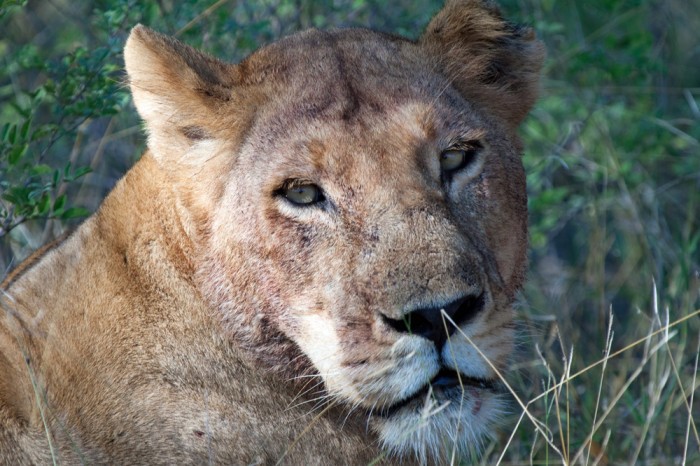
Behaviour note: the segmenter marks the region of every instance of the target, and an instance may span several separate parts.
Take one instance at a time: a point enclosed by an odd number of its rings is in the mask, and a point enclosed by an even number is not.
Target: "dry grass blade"
[[[467,340],[469,344],[473,346],[477,352],[484,360],[494,372],[499,379],[509,391],[530,421],[531,421],[537,432],[541,434],[552,449],[564,460],[564,456],[562,452],[553,442],[551,438],[551,434],[547,432],[547,427],[534,417],[528,409],[529,403],[525,404],[517,394],[501,372],[492,363],[481,350],[472,340],[469,336],[464,333],[451,317],[442,310],[441,312],[443,319],[447,319],[463,337]]]
[[[584,441],[581,448],[577,452],[572,461],[575,464],[584,453],[593,436],[600,428],[629,388],[642,373],[645,367],[652,357],[663,347],[667,344],[669,339],[676,335],[674,334],[668,334],[659,342],[652,346],[651,343],[652,336],[658,335],[659,331],[653,332],[650,331],[649,335],[644,340],[645,344],[644,353],[639,363],[639,365],[627,379],[623,385],[618,391],[616,395],[610,401],[608,406],[598,420],[593,426],[589,434]]]
[[[667,331],[667,328],[661,328],[651,333],[645,337],[641,338],[610,354],[608,358],[604,358],[589,365],[570,376],[570,377],[566,382],[574,379],[584,374],[594,368],[605,363],[605,360],[614,358],[639,345],[648,342],[650,338]],[[672,328],[696,316],[700,315],[700,309],[699,309],[669,324],[668,323],[668,328]],[[531,402],[537,401],[547,395],[551,392],[560,388],[563,383],[559,383],[551,388],[534,398]]]
[[[690,396],[690,401],[688,407],[688,420],[686,429],[684,450],[683,455],[682,464],[685,465],[687,461],[687,456],[688,450],[690,426],[692,425],[695,430],[695,423],[692,414],[692,407],[694,403],[694,398],[696,383],[698,368],[698,360],[700,357],[700,333],[698,336],[698,344],[696,349],[692,383],[692,390]],[[700,449],[700,442],[697,443]],[[683,395],[685,400],[685,392]],[[697,431],[696,433],[696,441],[697,439]]]
[[[219,0],[213,4],[187,23],[174,34],[175,38],[179,36],[186,31],[203,19],[210,15],[214,11],[230,0]]]
[[[288,453],[301,439],[312,427],[316,423],[331,409],[338,403],[336,401],[332,401],[328,406],[314,416],[314,417],[308,424],[305,428],[289,445],[286,449],[283,455],[277,461],[276,465],[280,465]]]
[[[612,345],[614,334],[612,330],[613,322],[612,308],[610,311],[608,328],[607,332],[606,343],[603,360],[604,360],[596,399],[595,408],[593,419],[593,427],[596,424],[602,392],[604,376],[606,372],[607,365]],[[587,446],[585,464],[588,465],[589,461],[594,433],[592,430],[589,434],[590,441],[586,444]]]

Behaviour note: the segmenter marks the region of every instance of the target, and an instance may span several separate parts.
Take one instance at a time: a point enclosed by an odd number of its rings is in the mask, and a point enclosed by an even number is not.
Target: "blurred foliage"
[[[638,306],[650,303],[652,280],[656,281],[665,304],[685,313],[697,307],[697,286],[700,261],[700,114],[697,101],[700,94],[700,41],[687,33],[700,25],[700,13],[687,7],[686,2],[596,1],[581,4],[571,1],[533,2],[524,7],[548,44],[550,57],[542,100],[524,127],[530,200],[534,287],[531,305],[552,308],[552,297],[557,297],[558,306],[575,313],[572,331],[590,333],[603,327],[611,302],[614,311],[624,318]],[[671,61],[682,54],[678,50],[687,50],[684,65]]]
[[[682,318],[700,307],[700,60],[700,9],[697,2],[624,0],[576,2],[572,0],[548,1],[523,0],[515,2],[547,44],[549,56],[542,98],[523,127],[531,228],[531,270],[524,294],[523,317],[530,320],[549,371],[568,373],[565,362],[570,350],[580,368],[602,357],[610,315],[614,321],[615,347],[620,348],[667,322]],[[637,384],[628,387],[615,418],[592,439],[599,449],[606,428],[611,439],[602,461],[636,464],[642,460],[658,465],[679,461],[677,454],[683,450],[689,415],[700,420],[700,410],[680,408],[694,388],[692,380],[700,327],[697,317],[672,329],[677,333],[665,356],[652,365]],[[546,422],[554,430],[581,440],[591,428],[595,413],[600,411],[644,360],[642,348],[635,348],[610,365],[600,399],[595,392],[604,377],[599,369],[584,372],[575,382],[572,412]],[[693,462],[700,461],[697,441],[691,441],[689,451]],[[533,387],[527,392],[533,397],[542,387]],[[552,395],[545,404],[547,412],[552,409]],[[532,444],[531,433],[522,442]],[[521,386],[532,387],[526,380]]]
[[[501,0],[506,16],[532,25],[547,45],[548,52],[542,98],[522,128],[530,197],[531,233],[531,272],[521,305],[521,316],[542,339],[539,346],[555,367],[561,355],[549,323],[557,321],[561,335],[586,357],[603,351],[607,316],[612,310],[621,337],[639,335],[653,319],[652,288],[657,286],[661,312],[668,307],[671,320],[697,309],[700,283],[700,35],[700,4],[683,0],[557,0]],[[173,1],[100,0],[92,2],[0,0],[0,270],[6,270],[34,249],[63,232],[98,203],[144,148],[140,125],[123,82],[121,50],[129,28],[140,22],[232,62],[240,59],[258,47],[299,29],[356,26],[369,27],[416,38],[442,2],[437,0],[353,0]],[[682,446],[686,417],[672,416],[670,407],[643,453],[647,459],[673,458]],[[678,370],[686,377],[690,370],[699,327],[697,320],[678,328],[681,336],[670,350],[681,357]],[[577,414],[565,422],[591,423],[590,387],[597,387],[599,373],[585,374],[577,396],[583,400]],[[641,385],[619,422],[635,433],[634,421],[649,403],[649,395]],[[535,442],[531,432],[513,452],[513,460],[524,457]],[[629,462],[624,443],[608,447],[619,449],[617,460]],[[627,354],[620,369],[637,364],[635,352]],[[677,408],[679,393],[669,391],[663,399]]]

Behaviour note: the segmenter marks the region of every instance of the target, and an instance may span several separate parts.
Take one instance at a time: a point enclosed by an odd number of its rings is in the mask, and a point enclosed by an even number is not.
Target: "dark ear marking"
[[[211,87],[203,88],[198,88],[194,90],[204,95],[209,98],[215,99],[220,101],[227,102],[231,100],[230,91],[226,88],[221,86],[213,85]]]
[[[191,125],[190,125],[179,128],[181,133],[187,138],[192,141],[196,141],[208,139],[211,139],[211,137],[202,127]]]

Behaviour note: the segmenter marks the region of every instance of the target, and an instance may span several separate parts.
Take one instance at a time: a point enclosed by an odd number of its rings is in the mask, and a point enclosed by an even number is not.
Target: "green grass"
[[[695,401],[700,325],[700,78],[697,33],[700,28],[700,11],[682,0],[642,1],[509,0],[500,2],[510,18],[531,23],[549,48],[542,98],[522,128],[530,201],[531,246],[530,273],[518,307],[522,329],[514,367],[503,375],[517,397],[502,430],[482,455],[482,464],[700,464],[700,443],[696,424],[700,411]],[[5,12],[0,15],[0,129],[6,121],[17,124],[16,137],[2,139],[0,164],[16,159],[14,166],[0,165],[0,194],[19,186],[15,204],[5,196],[0,205],[0,219],[22,220],[0,237],[0,270],[5,270],[76,222],[79,206],[92,210],[144,149],[140,126],[122,83],[120,50],[129,27],[139,21],[234,61],[262,44],[302,28],[359,25],[416,36],[441,2],[434,0],[405,0],[387,3],[372,0],[231,2],[195,1],[176,7],[168,1],[132,7],[133,2],[118,0],[93,2],[95,9],[65,1],[43,2],[15,8],[0,0]],[[98,58],[79,50],[102,47]],[[22,122],[30,121],[25,134]]]

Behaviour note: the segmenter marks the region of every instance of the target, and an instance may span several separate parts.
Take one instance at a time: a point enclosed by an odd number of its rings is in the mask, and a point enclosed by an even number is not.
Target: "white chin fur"
[[[389,418],[379,418],[375,425],[384,448],[393,456],[400,458],[414,457],[422,464],[457,464],[464,459],[476,459],[483,445],[484,439],[492,435],[494,425],[504,413],[504,402],[498,395],[482,391],[476,397],[468,393],[463,399],[462,406],[457,400],[448,402],[431,400],[429,395],[420,407],[412,404],[395,413]]]

